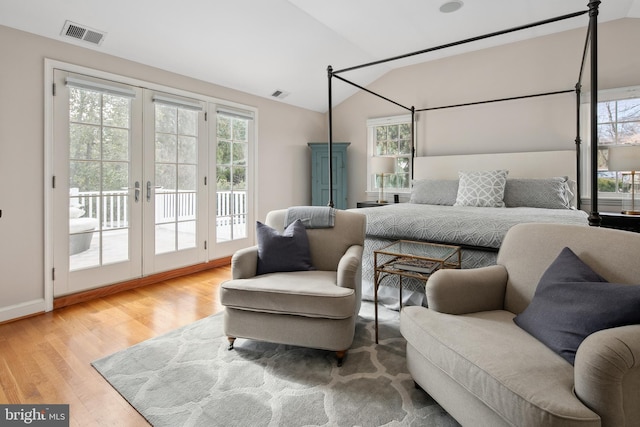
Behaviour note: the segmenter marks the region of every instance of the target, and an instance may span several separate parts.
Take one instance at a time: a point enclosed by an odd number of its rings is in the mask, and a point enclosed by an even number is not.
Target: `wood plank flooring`
[[[92,361],[218,312],[222,309],[219,300],[219,283],[231,277],[230,266],[225,266],[173,279],[58,309],[48,313],[0,325],[0,402],[27,404],[70,404],[70,426],[148,426],[147,422],[90,365]]]

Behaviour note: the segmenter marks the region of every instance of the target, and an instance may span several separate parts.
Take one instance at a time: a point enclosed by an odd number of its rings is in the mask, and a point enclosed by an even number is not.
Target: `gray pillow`
[[[600,330],[634,324],[640,324],[640,286],[636,285],[610,283],[596,273],[587,265],[569,248],[564,248],[558,256],[541,277],[533,298],[528,307],[520,314],[514,318],[514,322],[573,365],[578,347],[587,336]]]
[[[555,177],[546,179],[508,179],[506,183],[504,195],[504,202],[507,207],[528,207],[554,209],[570,209],[573,196],[568,183],[568,177]]]
[[[420,204],[441,205],[451,206],[455,203],[458,190],[458,180],[448,180],[425,179],[421,180],[414,180],[413,182],[410,200],[410,203]]]
[[[506,170],[492,170],[488,171],[460,171],[458,191],[454,206],[496,207],[504,207],[505,205],[503,200],[508,171]]]
[[[256,227],[258,247],[257,275],[275,272],[283,272],[312,270],[312,268],[307,232],[303,224],[300,220],[296,220],[287,227],[281,235],[277,230],[258,221]]]

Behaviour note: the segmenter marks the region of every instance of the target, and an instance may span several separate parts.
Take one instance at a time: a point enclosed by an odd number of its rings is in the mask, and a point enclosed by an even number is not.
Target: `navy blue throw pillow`
[[[300,220],[296,220],[287,227],[282,234],[273,228],[259,222],[257,223],[258,260],[257,267],[257,275],[275,272],[285,272],[309,270],[313,269],[311,262],[308,237],[305,227]]]
[[[640,324],[640,286],[635,285],[610,283],[596,273],[587,265],[569,248],[564,248],[558,256],[541,277],[532,301],[524,311],[513,319],[515,323],[572,364],[574,364],[576,352],[579,346],[587,336],[600,330],[634,324]]]

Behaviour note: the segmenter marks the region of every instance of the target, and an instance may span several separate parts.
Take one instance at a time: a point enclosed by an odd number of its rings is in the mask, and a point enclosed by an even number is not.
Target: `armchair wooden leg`
[[[347,351],[345,350],[343,351],[338,351],[336,352],[337,360],[337,366],[340,367],[342,366],[344,357],[345,357]]]
[[[228,339],[229,343],[228,350],[230,351],[234,349],[234,341],[237,339],[234,337],[229,336]]]

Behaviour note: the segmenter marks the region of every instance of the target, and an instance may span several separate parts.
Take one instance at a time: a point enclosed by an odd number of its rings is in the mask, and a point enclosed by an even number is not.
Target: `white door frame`
[[[258,112],[257,108],[204,95],[119,75],[61,61],[45,58],[44,71],[44,178],[44,289],[44,311],[53,311],[54,293],[54,266],[53,243],[53,177],[54,173],[53,132],[53,106],[54,102],[53,89],[53,69],[60,69],[79,74],[86,74],[98,78],[117,81],[121,83],[164,92],[169,90],[176,95],[191,98],[195,98],[210,103],[251,111],[254,115],[254,143],[251,151],[250,184],[251,191],[249,216],[252,224],[257,215],[257,204],[258,184],[255,178],[257,170]],[[207,261],[232,254],[239,242],[229,242],[215,247],[215,227],[209,226]],[[240,244],[245,247],[255,243],[254,228],[250,226],[248,230],[249,236]],[[210,192],[215,190],[215,170],[208,169],[207,173],[209,184]],[[213,206],[210,194],[208,206]],[[209,146],[216,141],[209,139]],[[212,155],[209,155],[210,169]],[[212,217],[211,212],[215,215],[215,209],[208,214]],[[208,123],[216,123],[211,118]],[[209,153],[216,151],[210,149]]]

